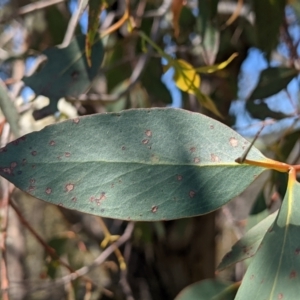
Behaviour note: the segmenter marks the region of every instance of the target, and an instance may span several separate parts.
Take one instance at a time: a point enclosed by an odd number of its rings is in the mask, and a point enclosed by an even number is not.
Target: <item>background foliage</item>
[[[209,299],[233,299],[249,262],[232,263],[252,256],[251,251],[236,259],[223,260],[220,269],[230,266],[215,278],[216,267],[235,242],[247,231],[253,252],[262,239],[261,230],[257,233],[255,225],[278,208],[285,194],[287,175],[272,171],[259,177],[252,186],[237,199],[215,212],[202,216],[179,220],[135,223],[99,217],[44,203],[30,196],[36,185],[32,176],[56,178],[58,185],[66,179],[55,175],[58,169],[50,167],[50,152],[45,148],[36,149],[44,141],[59,143],[67,131],[67,141],[73,141],[68,126],[80,121],[77,117],[102,112],[119,112],[130,108],[177,107],[207,115],[251,137],[265,124],[257,145],[267,156],[293,164],[299,163],[299,79],[299,29],[300,1],[241,0],[235,1],[216,0],[182,1],[178,0],[98,1],[7,1],[0,1],[0,67],[1,147],[18,137],[48,125],[75,118],[47,136],[47,130],[36,133],[37,144],[22,159],[35,159],[36,153],[43,153],[45,161],[39,172],[33,170],[26,182],[29,194],[20,191],[1,178],[1,290],[3,299],[172,299],[199,299],[199,290]],[[161,156],[167,149],[177,160],[176,147],[171,140],[189,141],[197,135],[199,147],[203,139],[211,139],[205,144],[209,153],[220,151],[210,131],[197,131],[208,122],[182,111],[182,116],[174,112],[158,117],[154,111],[154,130],[141,129],[141,140],[155,139],[154,131],[170,125],[172,135],[162,139],[161,148],[157,150]],[[241,171],[237,171],[233,179],[225,175],[215,180],[216,190],[215,196],[220,202],[211,209],[216,209],[243,190]],[[98,153],[92,138],[102,129],[94,124],[97,117],[88,117],[78,133],[81,148],[89,156],[95,153],[106,157],[113,154],[107,145]],[[130,111],[121,116],[132,116],[121,124],[127,134],[142,124],[151,125],[147,119]],[[146,142],[135,146],[131,156],[143,160],[144,147],[152,146]],[[155,202],[149,209],[149,220],[162,219]],[[79,170],[96,185],[98,178],[97,170]],[[121,219],[127,219],[128,211],[136,215],[133,219],[141,219],[131,206],[119,212]],[[227,127],[224,136],[231,135],[241,144],[246,142]],[[8,178],[16,167],[10,164],[0,173]],[[71,152],[57,147],[57,156],[67,159]],[[238,156],[229,144],[224,148],[233,161]],[[261,171],[254,168],[243,175],[251,180]],[[112,126],[100,144],[105,144],[109,137],[117,135]],[[191,174],[194,170],[179,165],[178,173]],[[276,215],[271,215],[263,225],[266,229]],[[249,269],[262,264],[259,255]],[[172,212],[173,217],[182,217],[179,207]],[[247,285],[236,297],[249,293]],[[120,154],[125,144],[120,133]],[[0,164],[7,164],[7,157],[2,155]],[[66,192],[71,191],[71,183],[66,183]],[[149,171],[149,178],[156,177],[157,173]],[[232,187],[231,182],[240,187],[238,191]],[[193,216],[203,211],[193,209]],[[24,189],[24,181],[16,185]],[[140,187],[136,184],[136,195]],[[232,251],[239,249],[238,243]],[[142,178],[139,173],[135,180]],[[77,275],[71,272],[78,269]]]

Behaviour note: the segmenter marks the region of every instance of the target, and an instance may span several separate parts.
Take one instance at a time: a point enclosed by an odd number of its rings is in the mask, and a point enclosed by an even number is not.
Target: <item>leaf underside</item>
[[[51,203],[84,212],[111,218],[152,221],[174,219],[204,214],[215,210],[243,191],[264,169],[259,167],[238,164],[233,161],[241,155],[249,143],[234,131],[226,126],[203,115],[176,109],[142,109],[124,111],[120,113],[112,113],[87,116],[49,126],[38,132],[31,133],[9,144],[0,150],[0,174],[21,189],[33,196]],[[247,158],[263,161],[267,159],[253,146]]]

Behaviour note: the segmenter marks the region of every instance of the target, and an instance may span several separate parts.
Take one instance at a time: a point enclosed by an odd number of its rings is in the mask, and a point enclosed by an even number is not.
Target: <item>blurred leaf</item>
[[[117,100],[118,101],[111,102],[107,102],[107,104],[105,106],[107,112],[119,112],[127,108],[128,101],[128,95],[124,95]],[[121,93],[128,88],[129,84],[129,80],[125,80],[122,82],[114,88],[111,92],[111,94],[117,94]]]
[[[142,84],[146,89],[150,97],[152,103],[157,103],[157,102],[169,104],[172,103],[172,98],[170,92],[165,85],[161,80],[161,76],[163,75],[163,69],[161,64],[161,60],[160,58],[156,58],[152,57],[149,61],[142,74],[140,79]]]
[[[179,25],[179,19],[182,8],[185,1],[186,0],[172,0],[171,10],[173,14],[173,20],[174,36],[177,38],[179,34],[180,30]]]
[[[271,0],[252,0],[254,12],[255,12],[255,25],[257,40],[257,44],[259,49],[266,53],[268,60],[270,57],[271,51],[275,49],[279,41],[280,26],[281,26],[284,19],[286,0],[279,0],[275,1]]]
[[[177,109],[141,109],[124,111],[119,113],[93,115],[70,120],[49,126],[38,132],[34,132],[15,141],[2,148],[0,154],[0,174],[21,189],[35,197],[51,203],[84,212],[111,218],[152,221],[188,217],[207,213],[219,208],[245,189],[265,168],[235,163],[235,159],[243,153],[243,148],[249,143],[234,131],[221,123],[203,115]],[[259,161],[269,161],[253,146],[247,158]]]
[[[206,280],[200,281],[188,286],[180,292],[174,300],[234,300],[236,292],[236,287],[231,283],[225,282],[215,279],[208,279]]]
[[[283,113],[279,112],[272,111],[265,102],[261,101],[259,101],[259,103],[252,101],[247,101],[246,104],[246,108],[252,117],[257,119],[264,120],[267,118],[272,118],[276,120],[280,120],[289,117],[289,116]]]
[[[258,248],[267,231],[273,223],[277,215],[277,211],[269,216],[252,228],[232,247],[231,251],[226,254],[219,265],[217,269],[219,271],[224,269],[236,263],[251,257],[256,254]]]
[[[300,219],[300,184],[295,179],[290,177],[286,194],[276,220],[267,232],[263,239],[261,244],[244,277],[240,288],[237,294],[236,300],[245,300],[251,294],[252,299],[298,299],[300,291],[300,262],[299,258],[300,250],[300,237],[299,233]]]
[[[16,138],[19,137],[19,128],[18,124],[19,120],[19,115],[16,108],[11,99],[8,93],[8,91],[5,85],[1,79],[0,80],[0,107],[2,111],[2,112],[10,126],[10,128],[12,132]]]
[[[271,96],[275,94],[286,88],[290,81],[298,75],[298,70],[293,68],[283,67],[269,67],[261,72],[258,83],[254,90],[248,99],[248,101],[259,99],[263,99]]]
[[[250,215],[255,215],[264,211],[267,209],[266,200],[264,194],[264,190],[262,190],[257,197],[255,202],[252,208],[251,209]]]
[[[210,66],[205,66],[196,68],[195,70],[200,73],[213,73],[217,71],[221,70],[227,67],[233,60],[233,59],[237,57],[239,55],[236,53],[234,53],[225,61],[221,63],[212,65]]]
[[[195,89],[199,89],[200,85],[200,77],[193,66],[187,62],[181,59],[177,59],[179,60],[176,60],[174,77],[173,78],[176,85],[179,89],[183,91],[191,94],[195,94]]]
[[[65,15],[57,6],[53,5],[54,6],[49,6],[45,11],[45,19],[47,23],[47,27],[49,32],[51,36],[52,44],[54,45],[58,45],[62,43],[68,26],[68,19]],[[79,31],[77,26],[76,31],[76,32]]]
[[[208,96],[201,93],[199,89],[200,85],[200,77],[195,70],[192,65],[182,59],[178,59],[173,61],[172,63],[174,67],[175,71],[173,79],[177,87],[181,90],[190,94],[194,94],[197,98],[201,105],[215,114],[221,118],[223,118],[219,112],[213,101]],[[166,71],[172,65],[169,65],[165,67]]]
[[[72,41],[68,47],[64,48],[51,48],[44,51],[43,54],[47,56],[48,59],[44,67],[38,72],[29,77],[24,77],[23,80],[25,84],[33,89],[36,95],[44,95],[50,99],[50,104],[40,111],[36,111],[34,115],[37,119],[39,119],[56,112],[58,100],[63,97],[68,96],[76,97],[81,94],[87,91],[97,73],[102,61],[104,54],[104,52],[101,40],[97,41],[93,46],[92,67],[88,67],[85,55],[85,36],[79,36]]]
[[[92,60],[91,56],[92,54],[92,45],[94,44],[96,35],[97,35],[100,17],[100,14],[102,10],[105,6],[105,0],[89,0],[88,3],[89,7],[88,12],[88,29],[85,42],[85,52],[89,68],[90,66],[91,68]]]

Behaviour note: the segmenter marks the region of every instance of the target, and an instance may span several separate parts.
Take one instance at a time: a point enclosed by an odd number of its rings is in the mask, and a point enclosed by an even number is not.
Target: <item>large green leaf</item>
[[[45,65],[40,71],[33,74],[32,76],[23,78],[24,83],[33,89],[36,95],[44,95],[50,99],[50,104],[34,116],[38,119],[56,112],[58,100],[62,97],[70,96],[75,97],[87,91],[96,75],[103,58],[104,52],[101,40],[99,40],[92,46],[93,52],[91,58],[93,66],[89,67],[85,55],[85,36],[82,35],[74,39],[67,48],[51,48],[44,51],[43,54],[47,56],[48,59]]]
[[[270,300],[277,299],[299,299],[300,289],[300,225],[300,184],[294,180],[290,180],[288,187],[282,206],[276,219],[272,226],[267,232],[260,246],[247,271],[237,295],[236,299],[245,300],[250,294],[252,299],[266,299]]]
[[[231,283],[225,282],[215,279],[207,279],[209,280],[204,280],[193,284],[187,287],[180,292],[174,300],[233,300],[236,292],[236,288]]]
[[[218,270],[222,270],[240,261],[244,260],[253,256],[256,252],[264,236],[274,221],[278,213],[273,213],[248,231],[232,248],[231,251],[226,254],[218,267]]]
[[[271,96],[277,93],[286,88],[290,81],[298,75],[298,70],[293,68],[283,67],[269,67],[261,72],[258,83],[249,98],[248,101],[259,99],[263,99]]]
[[[264,169],[260,167],[236,164],[235,159],[240,156],[249,143],[234,131],[219,122],[200,114],[176,109],[142,109],[124,111],[120,113],[100,114],[80,118],[49,126],[39,132],[35,132],[9,144],[0,152],[0,174],[23,190],[40,199],[69,208],[106,217],[139,220],[158,220],[182,218],[208,213],[223,205],[246,188]],[[248,155],[249,159],[263,161],[267,160],[254,146]]]

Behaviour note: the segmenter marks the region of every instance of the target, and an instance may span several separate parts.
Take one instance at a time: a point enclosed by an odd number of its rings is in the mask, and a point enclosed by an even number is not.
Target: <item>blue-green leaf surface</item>
[[[58,205],[88,213],[114,218],[152,221],[188,217],[207,213],[219,208],[245,189],[264,169],[260,167],[236,164],[234,160],[242,154],[249,144],[244,138],[231,129],[217,121],[200,114],[177,109],[140,109],[114,113],[91,115],[49,126],[40,131],[29,134],[7,145],[0,153],[0,174],[21,189],[40,199]],[[264,161],[268,159],[253,147],[248,155],[249,159]]]
[[[251,257],[255,254],[263,238],[267,231],[274,221],[278,213],[274,213],[269,216],[252,228],[232,247],[231,251],[226,254],[218,267],[218,270],[222,270],[228,267],[233,264]]]
[[[75,97],[87,91],[96,75],[103,59],[104,53],[102,42],[99,40],[93,44],[92,49],[93,52],[90,59],[92,63],[91,67],[88,66],[87,60],[85,54],[85,36],[81,35],[76,38],[65,48],[60,48],[56,47],[45,50],[43,54],[47,56],[47,61],[44,67],[39,71],[33,74],[32,76],[23,78],[24,83],[34,90],[36,95],[44,95],[50,99],[50,105],[42,111],[36,118],[39,119],[57,111],[57,102],[62,97]]]
[[[266,234],[245,275],[235,300],[245,300],[250,294],[252,299],[264,299],[268,300],[287,299],[299,299],[300,291],[300,201],[300,183],[290,180],[286,194],[281,208],[275,221]]]

